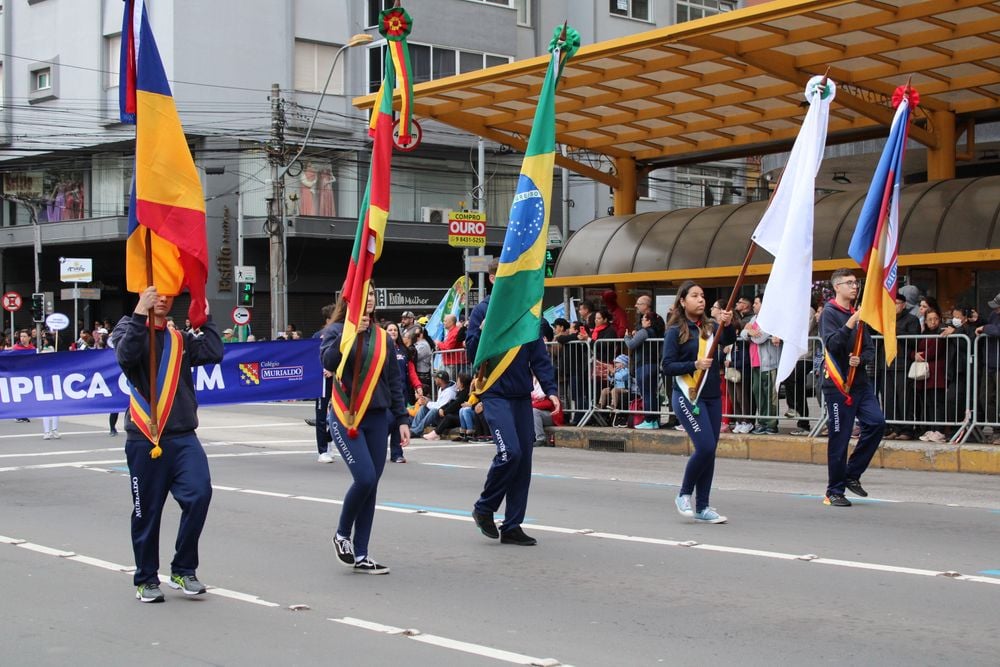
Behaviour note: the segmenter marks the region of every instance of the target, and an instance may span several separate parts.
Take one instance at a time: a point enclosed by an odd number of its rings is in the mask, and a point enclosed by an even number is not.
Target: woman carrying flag
[[[667,324],[661,368],[664,375],[673,379],[672,407],[693,443],[694,450],[686,467],[679,494],[675,500],[678,513],[704,523],[724,523],[728,519],[709,506],[709,498],[714,471],[715,456],[721,429],[721,394],[718,358],[706,358],[714,336],[721,335],[720,348],[730,345],[736,340],[731,311],[719,311],[717,327],[705,314],[706,302],[703,287],[688,279],[680,287]],[[707,381],[702,384],[703,373],[708,373]],[[693,507],[690,500],[693,494],[697,497]]]
[[[386,462],[386,451],[390,428],[398,428],[401,447],[407,447],[410,437],[407,413],[405,407],[399,366],[395,361],[393,344],[387,333],[374,323],[375,289],[370,282],[364,314],[357,326],[357,343],[353,346],[344,366],[342,384],[334,378],[330,412],[328,418],[333,443],[337,446],[353,477],[353,483],[345,495],[337,531],[332,541],[339,561],[356,572],[368,574],[389,574],[389,568],[370,559],[368,549],[375,509],[378,483]],[[337,302],[330,324],[324,332],[321,347],[322,360],[325,369],[335,373],[342,362],[341,346],[347,305],[342,296]]]

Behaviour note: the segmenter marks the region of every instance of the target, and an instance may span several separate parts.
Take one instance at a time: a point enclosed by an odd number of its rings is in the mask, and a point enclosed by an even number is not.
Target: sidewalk
[[[1000,445],[966,444],[960,446],[912,441],[883,441],[872,462],[872,466],[890,469],[974,473],[1000,475]],[[666,428],[655,431],[596,427],[560,427],[546,429],[555,435],[555,446],[592,450],[683,455],[691,454],[690,441],[685,433]],[[717,451],[718,457],[751,460],[817,464],[826,466],[826,439],[776,435],[761,436],[730,434],[722,434]]]

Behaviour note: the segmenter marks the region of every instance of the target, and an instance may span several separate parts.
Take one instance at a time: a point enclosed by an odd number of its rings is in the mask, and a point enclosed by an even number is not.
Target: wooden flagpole
[[[149,398],[150,432],[155,441],[158,437],[157,394],[157,362],[155,332],[155,305],[150,307],[148,314],[149,346],[149,383],[150,393]],[[153,270],[152,247],[153,237],[150,229],[146,226],[145,250],[147,286],[153,286]]]

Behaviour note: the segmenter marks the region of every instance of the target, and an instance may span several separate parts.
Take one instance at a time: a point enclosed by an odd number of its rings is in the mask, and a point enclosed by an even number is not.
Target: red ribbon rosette
[[[915,107],[919,105],[920,97],[918,91],[908,85],[896,87],[892,97],[892,104],[893,108],[898,108],[906,95],[908,103],[911,108]]]

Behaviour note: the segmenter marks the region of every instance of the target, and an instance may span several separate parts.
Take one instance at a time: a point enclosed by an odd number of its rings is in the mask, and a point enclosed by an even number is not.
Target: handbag
[[[740,371],[733,367],[726,367],[724,373],[725,380],[732,383],[738,383],[742,380],[742,375]]]
[[[912,362],[908,371],[908,378],[914,380],[924,380],[930,377],[930,368],[928,362],[924,361],[915,361]]]

